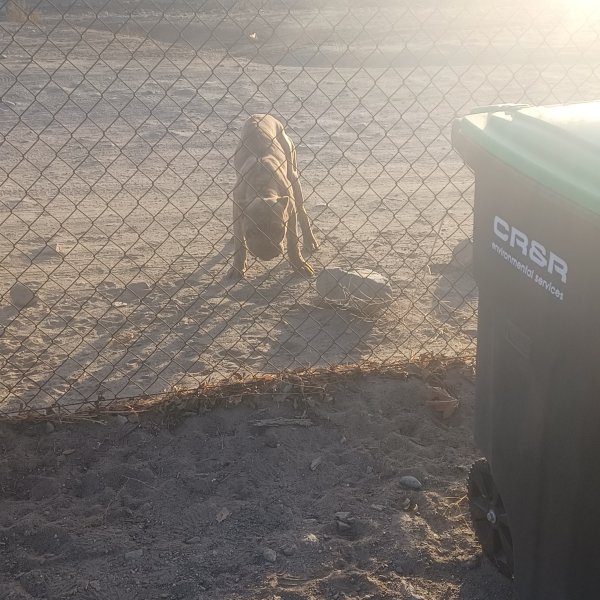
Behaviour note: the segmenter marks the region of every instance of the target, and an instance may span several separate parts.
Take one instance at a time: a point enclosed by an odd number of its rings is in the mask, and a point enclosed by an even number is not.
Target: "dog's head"
[[[289,215],[288,211],[290,198],[286,196],[277,198],[255,198],[244,209],[243,229],[248,249],[251,254],[262,260],[270,260],[284,253],[283,242],[286,232]]]

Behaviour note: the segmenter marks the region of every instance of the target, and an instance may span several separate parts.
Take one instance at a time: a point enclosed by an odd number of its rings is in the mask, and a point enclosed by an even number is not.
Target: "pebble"
[[[421,490],[423,486],[421,482],[416,478],[410,475],[402,476],[399,481],[402,486],[409,489],[416,490]]]
[[[135,560],[141,558],[143,555],[143,550],[141,549],[137,549],[139,550],[135,550],[127,552],[124,556],[126,560]]]
[[[295,544],[289,544],[283,547],[282,548],[282,552],[285,556],[289,557],[295,554],[297,547]]]
[[[128,421],[127,417],[123,415],[116,415],[114,418],[115,424],[119,426],[121,426],[125,425]]]
[[[315,471],[318,468],[322,461],[322,457],[319,456],[312,461],[310,465],[310,469],[311,471]]]
[[[55,427],[53,423],[49,421],[48,420],[45,424],[45,432],[48,434],[52,433],[55,431]]]
[[[262,552],[262,555],[266,561],[273,563],[276,562],[277,558],[277,553],[273,550],[269,548],[264,548]]]
[[[336,520],[344,521],[348,521],[350,517],[350,512],[346,511],[339,511],[341,512],[336,512],[334,516]]]
[[[342,533],[346,533],[348,532],[352,529],[352,525],[349,523],[342,521],[337,520],[339,521],[336,521],[336,525],[338,532]]]

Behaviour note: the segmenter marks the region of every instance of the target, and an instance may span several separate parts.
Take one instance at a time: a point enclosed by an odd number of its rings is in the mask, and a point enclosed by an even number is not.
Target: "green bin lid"
[[[469,165],[474,166],[475,155],[480,148],[527,176],[578,204],[600,214],[600,101],[580,104],[534,107],[523,105],[507,105],[484,107],[475,110],[469,115],[455,121],[452,133],[453,144]]]

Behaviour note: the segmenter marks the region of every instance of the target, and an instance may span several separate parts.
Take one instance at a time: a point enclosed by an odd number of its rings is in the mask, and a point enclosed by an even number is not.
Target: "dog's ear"
[[[288,207],[290,200],[289,196],[284,196],[276,199],[275,206],[275,208],[279,210],[283,214],[285,213]]]

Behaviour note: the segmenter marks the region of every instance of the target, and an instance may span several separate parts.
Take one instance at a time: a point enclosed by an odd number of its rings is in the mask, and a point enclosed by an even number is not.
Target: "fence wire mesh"
[[[0,6],[0,411],[4,416],[54,410],[71,411],[109,401],[192,387],[240,372],[278,372],[293,368],[367,361],[385,364],[424,352],[452,355],[474,352],[477,293],[470,269],[473,179],[449,143],[451,121],[476,106],[508,102],[539,104],[591,100],[599,97],[600,13],[594,1],[381,0],[377,2],[285,0],[1,0]],[[236,177],[232,159],[245,120],[254,113],[269,113],[280,120],[296,147],[305,205],[320,247],[309,260],[318,274],[329,268],[373,270],[390,280],[394,299],[374,316],[329,303],[320,296],[313,281],[296,275],[284,257],[272,262],[250,261],[245,279],[235,284],[225,278],[232,263],[232,192]]]

